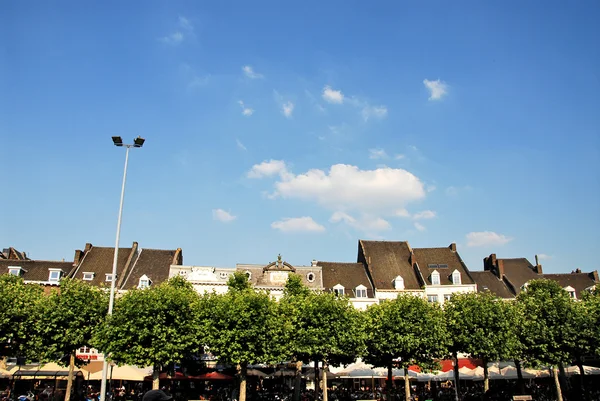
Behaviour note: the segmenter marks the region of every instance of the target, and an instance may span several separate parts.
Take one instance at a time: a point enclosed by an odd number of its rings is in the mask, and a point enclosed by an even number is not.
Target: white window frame
[[[461,274],[458,270],[454,270],[452,274],[452,280],[453,284],[458,285],[462,284],[462,279]]]
[[[427,298],[428,302],[433,303],[437,303],[439,302],[439,298],[438,295],[434,294],[432,295],[428,295]]]
[[[93,272],[83,272],[83,275],[82,280],[85,281],[92,281],[94,279],[95,275],[95,273]]]
[[[113,275],[112,273],[109,273],[105,274],[105,280],[106,282],[110,282],[113,281],[114,277],[113,279]]]
[[[13,275],[19,277],[23,274],[22,273],[23,269],[21,267],[17,266],[9,266],[8,269],[9,275]]]
[[[138,284],[138,288],[140,289],[144,289],[149,288],[152,284],[152,282],[149,277],[144,274],[142,277],[140,277]]]
[[[441,280],[439,272],[436,270],[434,270],[431,274],[431,285],[441,285]]]
[[[248,281],[250,281],[252,277],[252,273],[248,270],[247,269],[244,273],[247,277]]]
[[[333,287],[333,291],[336,295],[340,297],[345,295],[345,287],[339,284],[337,284],[337,285]]]
[[[452,296],[452,294],[444,294],[443,296],[444,302],[450,301],[450,300]]]
[[[404,290],[405,288],[404,280],[401,276],[397,276],[394,280],[394,288],[397,290]]]
[[[48,282],[59,282],[62,276],[62,270],[58,269],[49,269],[49,273]],[[54,278],[53,277],[54,273],[55,274],[58,273],[58,277]]]
[[[577,299],[576,291],[573,287],[569,286],[565,287],[564,286],[564,290],[569,294],[570,298],[575,299]]]
[[[313,282],[315,281],[316,277],[316,276],[313,272],[309,272],[308,274],[307,272],[306,279],[307,281],[312,283]]]
[[[358,298],[367,298],[367,288],[363,285],[361,284],[355,288],[355,297]]]

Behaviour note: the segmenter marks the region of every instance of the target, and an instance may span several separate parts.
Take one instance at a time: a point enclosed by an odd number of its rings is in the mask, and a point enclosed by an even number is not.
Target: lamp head
[[[142,147],[145,141],[145,139],[138,136],[138,137],[134,139],[134,147]]]
[[[113,136],[112,139],[115,146],[123,146],[123,142],[121,137],[119,136]]]

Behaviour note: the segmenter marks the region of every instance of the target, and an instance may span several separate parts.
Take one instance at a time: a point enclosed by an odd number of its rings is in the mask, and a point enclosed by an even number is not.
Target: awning
[[[47,377],[52,378],[59,377],[65,379],[68,375],[68,371],[64,371],[60,370],[61,371],[39,370],[18,370],[12,374],[13,379],[34,378],[38,378]],[[72,372],[74,377],[78,376],[83,377],[82,371],[77,370]]]

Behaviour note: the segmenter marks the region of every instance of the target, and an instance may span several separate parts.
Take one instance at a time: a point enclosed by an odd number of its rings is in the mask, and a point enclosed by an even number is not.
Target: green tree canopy
[[[443,357],[447,353],[448,339],[443,314],[439,305],[430,303],[422,297],[401,294],[395,299],[369,307],[366,312],[366,326],[368,330],[366,345],[365,361],[375,366],[388,368],[388,387],[390,392],[392,384],[392,367],[396,362],[406,371],[405,382],[406,399],[410,399],[410,389],[407,370],[410,365],[415,364],[424,369],[432,369],[437,367],[436,360]]]
[[[25,284],[23,278],[12,275],[4,274],[0,276],[0,358],[19,356],[26,356],[26,353],[32,350],[32,346],[31,342],[34,338],[36,304],[43,298],[43,290],[39,285]]]
[[[487,362],[511,359],[515,356],[519,343],[515,326],[516,320],[514,310],[508,302],[503,301],[489,292],[454,294],[444,306],[444,313],[446,320],[446,326],[451,337],[450,350],[454,355],[460,352],[470,354],[472,357],[482,359],[484,366],[484,390],[489,389],[489,380],[487,368]]]
[[[594,355],[598,358],[600,358],[600,340],[600,288],[597,288],[591,292],[584,293],[583,300],[586,316],[585,316],[587,324],[586,336],[588,343],[590,354]]]
[[[118,364],[125,364],[141,366],[154,366],[154,379],[153,388],[158,388],[158,375],[163,367],[179,362],[186,356],[197,350],[202,338],[202,332],[198,330],[196,315],[199,296],[190,284],[182,278],[176,277],[159,285],[144,289],[132,289],[116,301],[113,313],[95,333],[93,345]]]

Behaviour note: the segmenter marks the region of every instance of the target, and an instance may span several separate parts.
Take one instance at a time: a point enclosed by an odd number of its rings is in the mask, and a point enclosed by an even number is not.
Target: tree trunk
[[[323,384],[323,401],[328,401],[327,375],[328,367],[328,366],[326,361],[323,361],[323,380],[322,378]]]
[[[517,382],[518,386],[517,387],[519,391],[520,394],[524,394],[525,390],[523,377],[522,372],[522,368],[521,363],[519,359],[514,359],[514,363],[517,371],[518,380]]]
[[[69,363],[69,367],[67,379],[67,383],[66,392],[65,396],[64,401],[70,401],[72,387],[73,381],[73,374],[75,363],[75,353],[71,351],[70,356]]]
[[[247,368],[247,364],[245,363],[241,363],[243,364],[238,365],[239,373],[240,384],[239,391],[239,401],[246,401],[246,384]]]
[[[489,379],[488,364],[486,359],[483,359],[484,380],[484,393],[486,393],[489,389]]]
[[[405,366],[404,369],[405,373],[404,377],[405,391],[405,401],[410,401],[411,399],[411,390],[410,386],[409,377],[408,366]]]
[[[387,390],[388,397],[391,394],[393,386],[393,363],[391,360],[388,364],[387,369],[387,380],[386,378],[388,392]]]
[[[585,370],[582,362],[579,358],[575,361],[579,369],[580,375],[579,374],[580,386],[580,390],[582,399],[587,399],[587,396],[585,390]]]
[[[317,360],[316,359],[314,363],[315,367],[314,369],[315,371],[315,401],[318,401],[319,395],[320,386],[319,373],[319,361]]]
[[[295,364],[295,378],[294,391],[294,395],[293,400],[296,401],[300,401],[301,389],[300,390],[301,384],[302,362],[303,361],[296,361]]]
[[[454,372],[454,380],[455,396],[455,400],[458,401],[459,399],[459,369],[458,356],[456,352],[453,355],[454,364],[453,368]]]
[[[557,401],[563,401],[563,399],[560,382],[556,369],[554,366],[550,367],[550,372],[554,379],[556,390]]]
[[[152,378],[153,376],[152,385],[152,389],[154,390],[158,390],[159,388],[159,380],[160,370],[159,365],[155,364],[153,367],[153,373]]]

